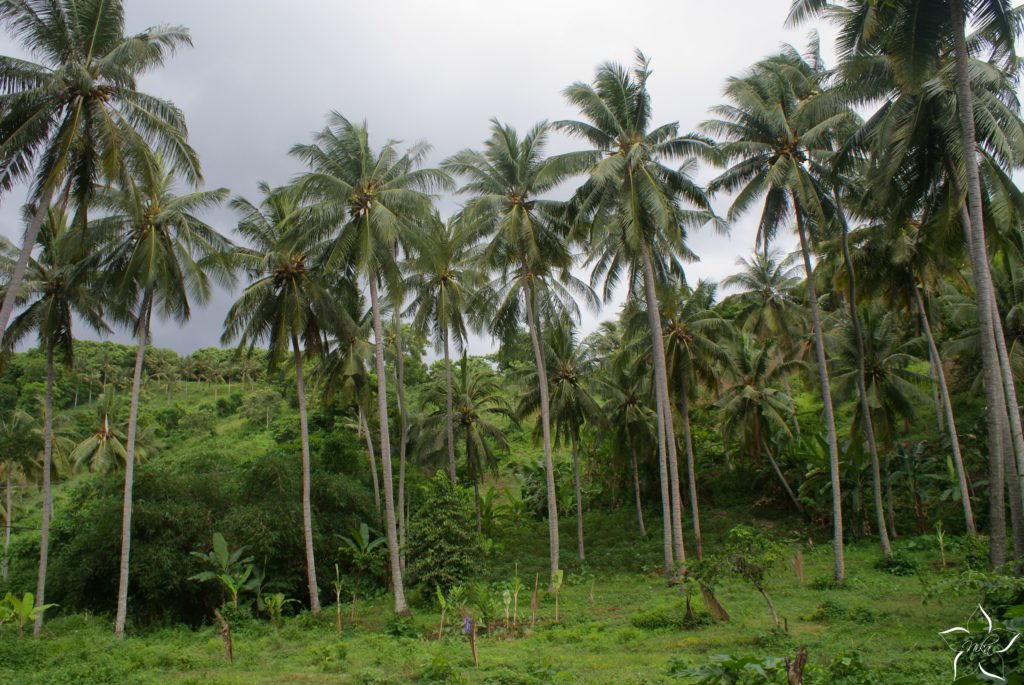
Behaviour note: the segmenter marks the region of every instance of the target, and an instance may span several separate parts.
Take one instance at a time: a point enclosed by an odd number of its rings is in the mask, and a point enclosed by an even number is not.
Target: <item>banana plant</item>
[[[250,580],[254,570],[253,557],[242,557],[247,547],[243,546],[231,552],[225,539],[221,533],[215,532],[213,536],[213,550],[207,553],[191,552],[191,555],[206,562],[211,568],[188,577],[192,581],[203,582],[217,580],[230,595],[232,606],[238,608],[238,595],[244,590],[254,589],[257,580],[261,585],[262,577],[258,576]]]
[[[269,618],[271,623],[276,627],[280,627],[284,607],[292,603],[297,603],[297,600],[288,598],[282,593],[267,594],[263,596],[263,607]]]
[[[0,624],[5,620],[12,620],[17,623],[19,639],[23,636],[25,626],[41,615],[48,609],[58,605],[50,603],[36,606],[34,594],[27,591],[20,600],[8,591],[3,600],[0,611]]]

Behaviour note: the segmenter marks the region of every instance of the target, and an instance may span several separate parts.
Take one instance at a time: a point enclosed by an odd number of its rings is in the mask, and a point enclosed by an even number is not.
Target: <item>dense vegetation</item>
[[[610,62],[563,91],[580,119],[538,124],[523,135],[495,118],[488,139],[427,168],[429,145],[372,144],[367,127],[332,111],[323,130],[290,151],[306,169],[283,188],[262,185],[257,199],[206,189],[179,109],[136,89],[135,79],[191,40],[183,27],[158,27],[128,38],[119,2],[0,0],[0,21],[38,62],[0,56],[0,188],[30,182],[24,245],[5,244],[0,434],[5,526],[0,593],[0,675],[18,682],[253,681],[342,673],[353,683],[417,678],[422,682],[656,681],[833,683],[932,682],[948,672],[952,656],[937,634],[983,602],[1001,631],[1015,631],[1024,617],[1024,435],[1019,408],[1024,200],[1012,177],[1024,163],[1024,129],[1016,93],[1021,12],[1002,2],[793,2],[791,23],[822,16],[840,25],[839,65],[825,66],[815,38],[805,53],[787,46],[731,79],[698,133],[651,119],[649,60],[639,51],[631,68]],[[746,215],[759,215],[756,251],[720,284],[686,281],[691,231],[720,230]],[[153,316],[185,324],[217,285],[239,287],[218,348],[181,356],[152,346]],[[588,336],[578,330],[582,308],[598,309],[623,291],[625,303]],[[133,347],[78,341],[78,327],[131,332]],[[231,239],[201,217],[225,201],[239,217]],[[474,331],[501,343],[494,355],[469,356],[464,348]],[[581,150],[548,156],[545,147],[556,134],[570,136]],[[455,216],[440,217],[434,201],[451,191],[463,201]],[[794,229],[800,249],[790,256],[776,250],[779,234]],[[113,656],[93,645],[139,634]],[[995,668],[995,654],[981,653],[963,666]],[[717,170],[705,188],[693,179],[700,164]],[[1017,669],[1017,650],[998,657],[1000,669]],[[723,218],[711,206],[717,193],[732,203]]]

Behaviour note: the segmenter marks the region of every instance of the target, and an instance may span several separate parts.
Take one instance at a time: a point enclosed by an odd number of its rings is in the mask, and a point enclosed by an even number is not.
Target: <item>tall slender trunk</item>
[[[1008,449],[1011,439],[1009,435],[1010,428],[1008,424],[1004,424],[1003,431],[1003,449],[1004,469],[1006,476],[1007,495],[1009,500],[1012,546],[1015,559],[1021,559],[1024,555],[1024,509],[1022,509],[1021,490],[1017,469],[1012,449]]]
[[[675,565],[672,532],[671,497],[664,426],[664,409],[660,402],[655,400],[658,436],[658,446],[659,478],[661,494],[663,531],[663,549],[665,564],[665,576],[671,576]]]
[[[763,435],[761,428],[762,422],[762,416],[759,414],[754,425],[754,448],[761,451],[766,455],[775,474],[787,495],[794,504],[798,512],[803,516],[805,512],[803,508],[780,468],[774,457],[773,453]]]
[[[935,373],[939,395],[943,409],[950,440],[952,456],[956,472],[967,532],[973,536],[977,535],[977,529],[974,517],[966,473],[963,461],[955,418],[940,354],[933,335],[924,300],[919,287],[915,286],[914,292],[918,310],[929,349],[929,355],[934,361]]]
[[[311,478],[309,436],[302,359],[302,352],[297,335],[292,333],[292,345],[295,363],[296,385],[300,423],[302,483],[302,507],[303,529],[307,571],[307,583],[310,601],[310,611],[316,617],[321,611],[316,574],[312,530],[311,495]]]
[[[641,537],[646,537],[646,532],[644,523],[642,503],[636,450],[635,446],[631,445],[631,466],[634,489],[636,509],[638,525]]]
[[[939,433],[946,432],[944,409],[940,396],[938,376],[940,371],[937,361],[933,355],[929,346],[929,362],[931,381],[932,398],[934,406]]]
[[[958,112],[962,137],[969,224],[969,241],[970,263],[975,287],[986,399],[986,421],[988,434],[990,507],[990,537],[989,562],[994,568],[1005,563],[1005,523],[1001,426],[1007,415],[1006,397],[1001,384],[998,358],[995,344],[992,306],[994,302],[983,221],[981,187],[978,163],[972,89],[969,74],[969,55],[966,47],[964,4],[959,0],[949,3],[951,15],[956,63]]]
[[[651,331],[656,400],[663,412],[663,427],[665,438],[666,459],[669,467],[672,538],[677,562],[684,567],[686,562],[683,535],[682,506],[676,447],[676,436],[673,424],[672,410],[669,393],[668,378],[659,306],[655,284],[656,277],[650,252],[646,245],[641,246],[644,270],[645,293],[649,324]]]
[[[571,447],[574,477],[574,493],[576,501],[577,534],[578,548],[578,556],[581,561],[585,560],[584,528],[583,523],[583,510],[578,443],[578,428],[572,427]]]
[[[898,538],[895,520],[894,497],[892,483],[891,461],[889,456],[886,456],[885,461],[886,499],[889,530],[891,539],[896,539]]]
[[[1001,316],[993,298],[992,306],[993,336],[1000,367],[1000,371],[1005,397],[1007,412],[1007,433],[1004,437],[1004,448],[1008,451],[1010,459],[1015,462],[1011,477],[1018,481],[1009,488],[1010,492],[1024,493],[1024,433],[1014,378],[1004,335]]]
[[[406,513],[405,492],[409,422],[405,393],[405,369],[404,352],[402,340],[401,319],[399,312],[401,303],[397,303],[393,317],[395,329],[397,397],[399,413],[400,434],[399,445],[399,470],[397,500],[398,508],[398,531],[401,567],[405,570],[405,556],[406,526],[407,517]]]
[[[469,428],[467,426],[466,433],[466,440],[465,445],[468,471],[473,484],[476,521],[476,525],[478,534],[483,534],[482,527],[481,504],[479,489],[479,485],[482,475],[475,463],[475,455],[473,449],[473,445]]]
[[[683,425],[683,437],[686,455],[687,473],[689,484],[689,494],[691,509],[692,525],[694,534],[697,560],[703,560],[701,527],[699,509],[699,499],[696,485],[695,462],[692,441],[687,388],[683,386],[679,394],[680,409]]]
[[[380,487],[378,479],[378,470],[372,436],[368,422],[361,406],[358,409],[358,423],[359,429],[365,436],[371,472],[372,483],[375,505],[378,514],[378,518],[381,518],[382,512],[380,491]]]
[[[139,399],[145,350],[148,339],[152,305],[151,297],[146,295],[141,306],[137,333],[138,337],[131,392],[129,420],[125,451],[125,480],[123,501],[120,562],[117,604],[115,623],[115,636],[120,638],[124,635],[127,613],[133,495],[133,488]]]
[[[377,378],[381,460],[383,472],[383,485],[385,505],[386,533],[396,615],[409,615],[409,609],[405,598],[399,554],[391,456],[386,388],[386,371],[384,359],[384,344],[376,277],[373,273],[368,278],[372,304]]]
[[[448,457],[448,467],[450,480],[453,484],[457,482],[455,449],[454,440],[453,384],[448,330],[444,331],[444,356],[446,391],[446,422]]]
[[[42,606],[45,602],[46,577],[48,564],[49,535],[53,504],[51,479],[52,465],[53,431],[54,352],[52,341],[47,339],[46,348],[46,383],[44,405],[44,447],[42,483],[43,508],[41,522],[39,563],[37,571],[36,601],[38,606]],[[35,618],[33,632],[37,638],[41,633],[43,621],[43,612],[39,612]]]
[[[552,451],[551,447],[549,389],[545,358],[534,308],[534,291],[531,278],[527,273],[524,265],[523,287],[527,322],[537,370],[538,378],[542,427],[543,452],[545,461],[548,515],[550,560],[550,574],[552,579],[559,568],[560,547],[559,540],[557,498]]]
[[[868,449],[871,462],[873,504],[880,545],[885,556],[891,556],[892,550],[886,526],[881,477],[881,471],[870,405],[867,394],[864,352],[864,340],[857,308],[856,275],[849,248],[848,227],[839,192],[834,190],[833,195],[836,202],[836,207],[841,233],[841,246],[848,284],[847,293],[849,314],[855,342],[854,348],[857,370],[855,375],[864,436]]]
[[[798,417],[795,399],[789,381],[789,373],[782,373],[781,378],[786,396],[793,400],[791,418],[792,419],[796,437],[801,438],[801,428]],[[781,366],[785,361],[781,350],[778,346],[776,349],[778,362]]]
[[[0,331],[5,331],[14,309],[16,299],[26,272],[31,253],[35,247],[40,229],[49,209],[55,189],[55,182],[49,182],[44,187],[35,210],[23,237],[22,246],[14,269],[8,282],[2,305],[0,309]]]
[[[798,207],[796,213],[798,231],[806,275],[807,295],[811,312],[820,389],[823,405],[823,419],[826,427],[830,466],[830,477],[832,489],[833,537],[835,576],[836,580],[842,582],[845,578],[845,572],[840,465],[834,415],[820,315],[813,277],[813,270],[803,217]]]
[[[4,537],[4,541],[2,565],[0,565],[0,579],[6,581],[8,577],[9,567],[9,556],[8,556],[12,530],[13,512],[13,498],[11,473],[12,469],[12,462],[8,461],[5,465],[5,479],[6,483],[5,492],[6,511],[5,516]]]

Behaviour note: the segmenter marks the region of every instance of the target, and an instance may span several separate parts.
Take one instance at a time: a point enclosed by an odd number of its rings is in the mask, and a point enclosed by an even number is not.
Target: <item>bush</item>
[[[681,605],[672,605],[661,608],[639,613],[631,617],[630,622],[634,627],[647,630],[670,629],[682,630],[687,629],[696,629],[707,626],[712,623],[710,615],[705,612],[695,612],[689,619],[686,615],[685,608]]]
[[[443,592],[465,581],[481,558],[481,545],[473,520],[471,500],[467,491],[453,485],[440,470],[424,487],[420,504],[409,525],[409,563],[408,572],[409,584],[420,588],[431,597],[435,587],[440,587]]]
[[[918,570],[917,563],[901,552],[896,552],[879,560],[873,565],[876,570],[883,571],[896,576],[908,576],[915,575]]]

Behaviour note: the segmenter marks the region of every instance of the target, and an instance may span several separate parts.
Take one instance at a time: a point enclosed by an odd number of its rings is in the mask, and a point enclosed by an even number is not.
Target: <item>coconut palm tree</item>
[[[86,468],[93,472],[110,472],[125,469],[127,453],[125,446],[127,442],[125,425],[120,418],[121,403],[109,387],[97,399],[95,410],[96,431],[88,435],[74,446],[69,455],[69,461],[74,469]],[[153,450],[155,431],[152,426],[147,426],[137,431],[134,458],[136,464],[145,461]]]
[[[840,25],[840,55],[848,61],[863,56],[888,57],[900,82],[898,90],[882,88],[878,77],[862,79],[860,88],[875,91],[860,101],[887,99],[893,93],[926,92],[925,83],[946,63],[951,68],[956,120],[959,124],[959,144],[948,149],[947,158],[959,160],[958,168],[952,171],[969,254],[977,302],[988,430],[990,492],[1002,493],[1004,453],[1001,435],[1010,433],[1019,478],[1024,478],[1024,430],[1017,412],[1007,412],[1017,406],[1016,393],[1007,364],[1001,362],[997,344],[1003,334],[989,265],[983,214],[983,194],[979,161],[979,145],[994,122],[985,118],[978,124],[979,103],[972,79],[985,66],[971,58],[971,52],[989,54],[989,69],[1016,70],[1015,41],[1021,30],[1021,17],[1008,0],[955,1],[939,3],[902,1],[882,3],[854,0],[836,4],[815,0],[795,0],[790,11],[789,23],[798,23],[814,16],[827,15]],[[994,567],[1004,563],[1005,553],[1002,495],[990,497],[990,564]],[[886,144],[898,150],[901,140],[890,138]],[[902,130],[904,141],[913,127],[904,123]],[[967,39],[966,26],[972,23],[976,33]],[[882,111],[893,109],[891,101],[883,105]]]
[[[340,312],[330,291],[325,273],[311,261],[318,250],[314,231],[309,230],[305,209],[295,188],[273,188],[262,182],[259,189],[263,197],[258,204],[241,197],[232,198],[231,206],[240,216],[238,231],[250,245],[235,249],[234,258],[251,282],[230,309],[225,319],[222,343],[238,340],[240,350],[264,342],[268,345],[267,364],[268,373],[274,371],[290,350],[293,360],[299,412],[302,471],[302,516],[310,610],[315,616],[321,609],[319,598],[313,544],[309,435],[303,358],[320,355],[324,347],[324,330],[340,318]]]
[[[30,257],[21,295],[15,302],[24,308],[3,334],[2,345],[4,354],[10,354],[19,343],[32,333],[36,333],[46,357],[46,382],[43,417],[44,426],[42,476],[43,511],[41,516],[40,553],[35,597],[40,606],[44,604],[49,546],[49,532],[53,506],[51,480],[53,448],[53,404],[55,373],[55,355],[59,353],[65,365],[74,366],[72,325],[75,315],[97,332],[110,331],[103,319],[102,302],[97,286],[100,253],[89,236],[80,235],[69,227],[67,216],[58,209],[51,208],[39,232],[40,253],[35,257]],[[4,240],[0,245],[3,255],[16,262],[18,249]],[[34,633],[37,637],[41,632],[44,612],[38,612],[34,625]],[[30,221],[36,210],[26,207],[26,219]]]
[[[762,453],[767,457],[774,473],[797,510],[803,515],[803,508],[777,462],[770,447],[770,433],[775,432],[791,438],[786,419],[790,411],[791,398],[773,386],[773,382],[783,373],[786,365],[778,363],[770,345],[758,342],[746,335],[742,335],[731,352],[729,371],[732,379],[724,388],[718,403],[721,414],[725,439],[729,441],[738,434],[752,461],[756,461]]]
[[[717,220],[703,191],[690,177],[696,155],[707,155],[712,151],[707,140],[694,136],[679,136],[677,122],[652,127],[650,98],[646,83],[651,73],[648,59],[638,51],[632,70],[611,62],[599,66],[592,83],[575,82],[562,92],[569,102],[579,109],[585,121],[560,121],[559,128],[591,145],[594,162],[585,183],[576,191],[572,205],[573,212],[589,230],[583,239],[591,245],[592,284],[603,281],[606,300],[625,272],[630,293],[646,303],[653,355],[654,386],[659,427],[659,456],[667,464],[671,490],[672,542],[675,554],[666,549],[666,563],[670,568],[674,560],[685,564],[681,501],[674,429],[657,288],[659,284],[683,273],[681,261],[691,256],[686,247],[686,229]],[[668,166],[669,161],[682,161],[681,167]]]
[[[123,1],[83,2],[76,0],[3,0],[0,4],[0,22],[32,59],[0,56],[0,190],[9,190],[15,183],[30,181],[32,212],[0,311],[0,330],[6,329],[41,227],[55,195],[59,192],[61,212],[72,197],[79,210],[79,224],[83,224],[99,179],[127,183],[133,165],[128,160],[147,156],[151,147],[160,150],[174,171],[193,184],[200,181],[199,159],[186,141],[187,131],[182,113],[170,102],[137,90],[137,78],[161,65],[177,48],[192,44],[187,28],[179,26],[156,26],[129,37],[125,35]]]
[[[0,463],[3,467],[4,481],[4,502],[2,507],[4,522],[3,556],[0,565],[0,579],[7,582],[9,567],[9,550],[15,509],[14,486],[24,486],[28,480],[25,478],[28,456],[33,450],[32,437],[34,431],[30,429],[34,421],[32,416],[21,410],[13,410],[0,421],[0,447],[2,456]]]
[[[456,483],[456,467],[452,387],[451,346],[461,351],[467,337],[466,309],[474,288],[480,286],[481,274],[474,267],[472,258],[474,254],[471,232],[458,230],[454,221],[444,222],[435,214],[428,222],[419,245],[415,245],[415,256],[407,262],[406,289],[412,298],[407,312],[413,314],[413,327],[431,337],[436,351],[443,352],[445,372],[448,469],[451,482]]]
[[[395,509],[389,426],[380,287],[399,288],[400,277],[393,248],[417,228],[417,222],[431,214],[431,191],[447,187],[451,182],[442,171],[419,167],[430,146],[419,143],[403,154],[399,152],[396,141],[388,141],[376,152],[370,144],[366,125],[353,123],[334,111],[328,118],[328,125],[315,135],[312,143],[293,146],[291,153],[310,168],[298,181],[301,192],[315,204],[313,210],[324,237],[330,240],[324,256],[324,267],[329,272],[345,268],[368,284],[374,328],[381,461],[384,474],[385,517],[395,610],[400,615],[409,614],[402,578]]]
[[[562,319],[550,323],[546,328],[544,349],[547,359],[547,374],[550,385],[550,406],[554,445],[568,444],[571,450],[577,523],[578,554],[581,561],[586,559],[583,530],[583,508],[579,448],[583,426],[588,424],[593,425],[600,421],[601,413],[600,406],[590,391],[589,378],[596,372],[597,360],[588,354],[588,349],[578,343],[572,321]],[[524,375],[522,382],[524,389],[516,409],[516,416],[520,420],[539,411],[540,393],[536,372],[530,368]],[[535,424],[534,439],[538,440],[542,437],[539,424]]]
[[[589,155],[573,154],[545,157],[545,149],[551,129],[547,122],[538,123],[522,139],[513,128],[492,119],[491,136],[485,141],[483,151],[463,150],[443,162],[444,169],[467,180],[458,192],[471,196],[458,219],[475,238],[485,243],[479,254],[479,268],[489,274],[491,281],[478,292],[471,309],[481,314],[481,324],[502,341],[510,341],[524,321],[529,335],[538,382],[543,454],[546,479],[549,538],[549,562],[552,578],[559,569],[558,504],[556,494],[552,452],[550,394],[541,327],[542,322],[565,312],[574,317],[579,310],[574,297],[594,298],[591,292],[570,271],[574,259],[568,243],[567,228],[562,220],[563,203],[542,197],[591,163]]]
[[[116,316],[129,324],[137,341],[126,442],[125,473],[119,589],[114,634],[123,636],[127,614],[133,483],[139,398],[146,346],[149,341],[153,314],[182,323],[191,317],[191,301],[202,303],[209,299],[213,278],[227,286],[232,280],[227,260],[232,244],[198,217],[198,213],[220,204],[229,195],[226,189],[175,194],[175,177],[160,157],[133,160],[134,175],[129,182],[97,192],[92,204],[105,214],[94,222],[99,234],[108,236],[104,271],[112,290]]]
[[[857,119],[848,108],[820,97],[823,74],[815,44],[807,60],[790,47],[777,56],[758,62],[743,76],[730,78],[724,91],[729,103],[711,108],[718,118],[705,122],[702,129],[719,138],[719,150],[730,167],[709,184],[709,190],[737,193],[727,215],[731,221],[747,211],[763,195],[764,203],[758,227],[758,244],[765,252],[779,229],[792,217],[795,221],[806,274],[807,296],[813,330],[824,421],[831,464],[834,564],[837,581],[845,579],[841,484],[838,443],[821,318],[813,275],[810,228],[825,229],[830,219],[830,198],[820,179],[830,177],[829,162]]]
[[[715,391],[719,385],[719,369],[727,363],[728,355],[723,343],[732,334],[733,328],[714,308],[717,287],[713,283],[701,281],[693,289],[684,284],[675,289],[673,293],[662,298],[665,324],[666,361],[671,391],[682,422],[682,437],[685,450],[692,522],[697,559],[703,559],[702,541],[694,455],[690,421],[690,400],[696,398],[698,388],[703,386]]]

